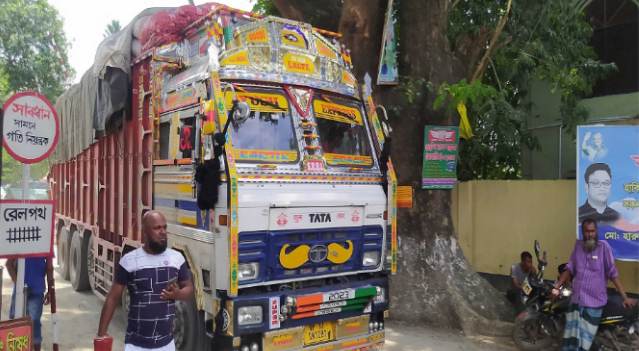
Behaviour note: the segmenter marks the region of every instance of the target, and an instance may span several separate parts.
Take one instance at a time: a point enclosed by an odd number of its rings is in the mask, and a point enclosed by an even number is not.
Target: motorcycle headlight
[[[362,265],[365,267],[377,266],[379,262],[380,255],[379,251],[368,251],[364,253],[362,261]]]
[[[261,324],[263,319],[263,314],[261,306],[246,306],[238,308],[238,325],[246,325]]]
[[[251,280],[255,279],[258,277],[259,271],[259,263],[255,262],[251,262],[253,263],[240,263],[238,267],[238,277],[240,281]]]
[[[562,289],[561,293],[563,297],[570,297],[572,295],[572,291],[569,289],[566,288]]]

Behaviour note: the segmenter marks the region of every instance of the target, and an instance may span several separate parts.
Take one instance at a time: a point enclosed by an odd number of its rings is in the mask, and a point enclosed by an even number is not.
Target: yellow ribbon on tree
[[[468,139],[472,138],[474,136],[467,114],[467,110],[466,106],[463,102],[459,102],[457,106],[457,110],[460,116],[459,130],[461,138]]]

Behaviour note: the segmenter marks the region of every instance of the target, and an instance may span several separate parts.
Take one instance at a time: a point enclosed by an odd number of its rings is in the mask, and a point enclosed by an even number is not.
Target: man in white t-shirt
[[[175,351],[172,330],[175,313],[175,300],[190,300],[193,294],[193,285],[190,272],[183,256],[173,249],[167,249],[167,227],[166,220],[162,214],[156,211],[149,211],[143,216],[142,229],[145,241],[143,246],[128,253],[122,257],[116,267],[114,281],[102,310],[98,332],[98,337],[106,337],[108,326],[125,287],[127,288],[130,295],[130,302],[124,351],[140,351],[144,350],[163,351]]]

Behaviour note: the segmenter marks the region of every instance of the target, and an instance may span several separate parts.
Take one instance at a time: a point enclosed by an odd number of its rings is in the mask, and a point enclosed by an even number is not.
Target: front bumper
[[[304,327],[299,327],[281,330],[265,333],[262,339],[262,351],[309,351],[372,350],[382,350],[385,338],[385,332],[382,330],[371,332],[368,331],[368,315],[345,319],[337,321],[337,338],[333,341],[314,345],[304,346]]]
[[[371,317],[371,321],[382,321],[383,312],[388,309],[388,280],[384,277],[314,288],[281,291],[264,294],[248,295],[241,295],[228,301],[226,306],[230,316],[226,334],[230,336],[241,336],[259,333],[264,333],[293,328],[365,315]],[[248,306],[261,306],[263,313],[260,323],[248,325],[240,325],[237,318],[239,309]],[[383,290],[383,299],[374,296],[377,287]],[[287,307],[287,300],[295,299],[297,306],[293,308]]]

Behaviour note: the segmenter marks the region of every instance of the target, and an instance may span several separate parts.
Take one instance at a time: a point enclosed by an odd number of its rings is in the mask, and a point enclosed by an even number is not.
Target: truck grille
[[[364,251],[379,251],[381,256],[383,245],[383,237],[382,228],[378,226],[366,226],[354,228],[339,228],[262,232],[246,232],[240,233],[239,247],[239,263],[260,262],[260,278],[254,281],[240,283],[247,284],[262,281],[288,280],[303,277],[331,274],[377,268],[375,267],[362,267],[362,256]]]

